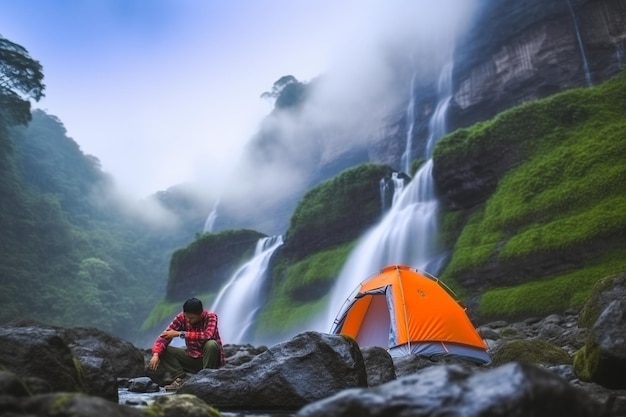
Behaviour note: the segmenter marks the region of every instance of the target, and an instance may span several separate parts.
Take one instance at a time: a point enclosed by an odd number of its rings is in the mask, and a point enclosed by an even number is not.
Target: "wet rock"
[[[234,408],[254,410],[295,410],[306,404],[329,396],[347,388],[367,386],[367,378],[362,354],[356,342],[352,339],[341,336],[324,334],[313,332],[304,332],[287,341],[273,346],[250,361],[238,367],[217,369],[204,369],[183,384],[178,393],[193,394],[215,407],[222,409]]]
[[[367,383],[369,387],[377,386],[390,381],[396,379],[395,370],[393,360],[387,350],[380,347],[363,347],[361,350],[367,374]]]
[[[344,416],[427,417],[437,415],[452,417],[503,417],[530,415],[537,417],[552,417],[556,415],[566,415],[574,417],[597,417],[605,415],[603,406],[595,400],[553,373],[533,365],[511,363],[493,369],[472,372],[456,365],[430,367],[416,374],[407,376],[375,388],[346,390],[331,397],[303,407],[295,416],[301,417]]]
[[[159,385],[154,382],[148,377],[140,377],[129,380],[129,384],[128,389],[131,392],[138,392],[142,393],[155,392],[161,391]]]

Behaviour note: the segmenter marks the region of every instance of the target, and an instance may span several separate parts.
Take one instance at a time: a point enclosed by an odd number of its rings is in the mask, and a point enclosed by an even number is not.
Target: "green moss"
[[[600,298],[601,294],[612,287],[617,282],[623,283],[626,278],[626,273],[622,273],[615,275],[611,275],[596,282],[591,291],[591,294],[585,303],[579,315],[579,326],[589,328],[594,324],[602,312],[603,306],[600,305]]]
[[[211,417],[219,417],[223,415],[216,409],[194,395],[190,394],[179,394],[177,395],[169,395],[157,397],[154,402],[147,407],[144,411],[145,415],[150,417],[159,416],[189,415]]]
[[[589,340],[574,356],[573,366],[576,376],[582,380],[588,382],[594,382],[611,389],[625,389],[623,376],[626,371],[626,360],[610,355],[601,349],[596,344]]]
[[[546,277],[540,280],[528,282],[512,287],[506,287],[494,288],[485,292],[481,297],[476,313],[482,318],[513,318],[532,315],[544,315],[561,312],[569,308],[581,308],[590,296],[596,283],[603,278],[626,270],[626,248],[619,248],[607,253],[593,264],[581,269],[552,277]]]
[[[286,330],[300,323],[315,315],[325,308],[328,302],[328,292],[334,282],[354,245],[354,241],[346,244],[314,254],[283,269],[280,274],[281,278],[274,286],[272,297],[258,319],[259,332],[278,332]]]
[[[364,164],[346,170],[335,177],[311,189],[301,200],[295,209],[290,220],[290,224],[285,236],[286,245],[284,249],[289,255],[291,259],[299,260],[314,252],[339,245],[359,237],[366,228],[374,224],[380,217],[382,213],[382,204],[380,196],[380,179],[391,177],[392,171],[389,167],[373,164]]]
[[[571,364],[572,360],[568,353],[562,349],[547,342],[542,340],[538,340],[518,339],[502,345],[492,356],[492,361],[494,366],[498,366],[510,362],[520,362],[539,365]]]
[[[510,159],[505,172],[499,174],[497,187],[483,205],[472,208],[472,215],[456,214],[465,224],[453,226],[461,230],[456,241],[450,242],[452,226],[447,228],[448,234],[444,241],[453,248],[452,257],[440,277],[449,282],[457,281],[457,277],[470,275],[495,263],[503,264],[523,261],[534,254],[562,253],[578,249],[593,254],[588,248],[605,247],[605,242],[617,242],[626,230],[626,165],[622,162],[626,151],[626,121],[623,116],[626,111],[626,71],[597,87],[566,91],[543,100],[528,103],[500,114],[493,119],[453,133],[440,141],[434,153],[435,164],[466,159],[479,158],[485,153],[501,153]],[[543,282],[513,289],[494,290],[486,296],[482,308],[489,312],[526,310],[543,311],[549,308],[539,306],[546,298],[541,291],[547,290],[553,296],[558,293],[565,294],[566,301],[559,301],[560,305],[579,304],[583,293],[588,293],[589,286],[585,284],[584,291],[567,289],[577,284],[564,282],[556,277],[539,277]],[[516,305],[497,307],[493,299],[497,293]],[[583,279],[586,283],[595,282],[597,277]],[[533,301],[523,294],[533,294]],[[598,257],[604,252],[597,249]],[[597,264],[592,258],[589,263]]]

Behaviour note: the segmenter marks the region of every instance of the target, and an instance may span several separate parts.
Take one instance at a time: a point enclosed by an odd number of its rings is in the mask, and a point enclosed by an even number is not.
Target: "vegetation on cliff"
[[[373,164],[365,164],[345,170],[335,177],[320,184],[306,193],[293,212],[285,238],[285,254],[293,260],[298,260],[312,253],[338,245],[357,238],[367,226],[374,224],[382,216],[382,205],[380,195],[380,179],[391,177],[392,169],[386,166]]]
[[[482,316],[512,316],[526,314],[541,314],[562,310],[571,306],[580,307],[587,298],[594,283],[601,278],[625,270],[623,238],[626,227],[626,139],[626,122],[623,115],[626,110],[626,72],[594,88],[571,90],[506,111],[493,119],[453,133],[440,141],[434,153],[435,164],[450,158],[479,158],[488,152],[499,152],[514,156],[510,169],[499,178],[495,189],[485,202],[464,211],[465,221],[455,242],[450,262],[442,275],[443,279],[464,286],[485,290],[477,312]],[[458,221],[450,221],[454,225],[458,228]]]
[[[392,173],[391,167],[373,164],[364,164],[349,169],[311,189],[300,201],[291,218],[290,226],[286,234],[285,245],[276,255],[272,272],[272,296],[259,319],[260,331],[270,333],[287,329],[295,324],[304,322],[322,308],[328,293],[356,240],[369,227],[376,223],[382,217],[382,206],[379,183],[381,179],[390,177]]]
[[[171,256],[166,299],[170,301],[183,301],[188,298],[207,293],[217,293],[221,287],[236,270],[239,266],[252,257],[256,244],[264,235],[258,232],[249,230],[229,230],[216,234],[206,233],[201,235],[189,245],[175,251]]]

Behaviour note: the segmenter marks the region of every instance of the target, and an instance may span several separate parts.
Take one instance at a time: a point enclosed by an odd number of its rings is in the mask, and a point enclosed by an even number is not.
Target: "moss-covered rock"
[[[261,233],[249,230],[230,230],[215,234],[207,233],[199,237],[189,245],[174,252],[171,259],[169,273],[166,299],[170,301],[181,301],[193,296],[218,291],[242,263],[249,259],[252,255],[259,239],[266,236]]]
[[[574,371],[581,380],[597,383],[611,389],[626,389],[626,301],[620,298],[614,300],[604,309],[591,328],[584,346],[575,354]]]
[[[609,276],[598,281],[591,290],[591,294],[581,311],[579,318],[579,326],[588,328],[592,327],[600,315],[608,306],[612,300],[618,299],[626,299],[626,272]]]
[[[571,90],[506,111],[491,120],[452,133],[441,140],[435,149],[433,173],[442,201],[442,242],[451,247],[451,258],[439,277],[459,292],[471,295],[482,294],[479,310],[483,317],[517,318],[529,315],[559,313],[570,307],[581,308],[595,282],[608,275],[626,270],[624,253],[626,230],[626,164],[622,163],[626,150],[626,126],[623,115],[626,110],[626,71],[596,87]]]
[[[337,176],[311,189],[300,201],[291,218],[289,227],[286,233],[284,251],[285,256],[297,261],[311,254],[339,245],[357,238],[370,226],[380,219],[382,212],[382,205],[380,189],[380,180],[386,178],[391,178],[392,169],[384,165],[364,164],[344,171]]]
[[[221,417],[222,415],[219,411],[194,395],[188,394],[179,394],[177,395],[169,395],[157,397],[154,402],[150,404],[146,412],[147,416],[164,417],[192,416],[197,417]]]
[[[564,364],[571,364],[572,361],[570,355],[564,350],[545,341],[537,339],[533,340],[522,339],[518,339],[502,345],[492,356],[492,360],[494,367],[509,362],[521,362],[531,364],[551,365]]]

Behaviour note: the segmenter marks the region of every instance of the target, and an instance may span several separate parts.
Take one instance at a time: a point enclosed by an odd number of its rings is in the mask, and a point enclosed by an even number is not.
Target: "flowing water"
[[[571,0],[567,0],[567,2],[574,26],[582,61],[583,61],[583,67],[587,84],[588,86],[592,86],[592,81],[585,50],[578,24],[575,12],[571,3]]]
[[[265,302],[263,295],[264,284],[266,279],[269,262],[276,249],[283,244],[282,236],[261,238],[257,243],[253,257],[238,269],[217,295],[211,309],[218,314],[220,335],[223,342],[233,344],[252,343],[250,332],[253,330],[257,312],[262,308]]]
[[[450,62],[442,67],[438,84],[438,102],[429,122],[429,133],[426,149],[428,159],[420,168],[408,186],[398,188],[391,208],[380,223],[366,233],[349,256],[332,289],[326,314],[320,318],[315,326],[320,331],[328,331],[338,311],[358,284],[377,271],[390,264],[404,264],[436,274],[440,267],[444,256],[437,250],[434,240],[438,233],[437,220],[438,203],[435,193],[432,172],[433,161],[430,157],[435,143],[446,131],[446,115],[452,95],[452,72],[453,66]],[[413,103],[408,103],[407,115],[412,113]],[[412,140],[412,135],[407,135],[407,141]],[[407,131],[412,131],[412,125]],[[410,101],[414,100],[413,93]]]

